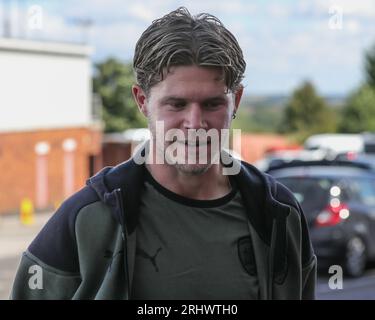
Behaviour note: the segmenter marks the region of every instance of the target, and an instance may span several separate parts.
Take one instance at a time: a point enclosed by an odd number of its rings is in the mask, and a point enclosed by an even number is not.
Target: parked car
[[[310,161],[308,162],[295,162],[273,167],[268,172],[292,191],[302,207],[306,217],[314,250],[318,259],[318,266],[324,268],[334,264],[340,264],[347,275],[355,277],[362,275],[368,261],[375,259],[375,174],[366,164],[341,161]]]
[[[304,144],[305,149],[310,150],[320,150],[325,152],[324,158],[330,160],[335,159],[337,155],[347,152],[363,152],[365,147],[364,142],[364,136],[360,134],[346,134],[328,133],[323,134],[319,134],[313,135],[307,138]]]
[[[363,163],[368,165],[372,168],[371,169],[375,171],[375,153],[362,153],[350,152],[349,152],[337,155],[336,160],[342,160],[351,161],[357,163]]]
[[[321,160],[326,156],[326,152],[320,149],[314,150],[299,149],[288,149],[273,151],[268,151],[263,158],[254,163],[255,166],[262,171],[266,171],[270,168],[280,164],[287,163],[298,160],[300,161]]]

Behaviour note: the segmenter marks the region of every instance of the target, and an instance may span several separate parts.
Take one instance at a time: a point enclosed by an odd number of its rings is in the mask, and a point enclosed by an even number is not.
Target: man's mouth
[[[197,147],[201,146],[210,145],[211,143],[211,138],[209,137],[208,136],[207,140],[177,140],[177,137],[174,137],[172,142],[176,142],[176,141],[181,144],[185,144],[185,146],[193,146]]]
[[[197,146],[202,146],[210,144],[210,142],[206,141],[199,141],[193,142],[195,141],[189,142],[191,141],[185,141],[185,145],[188,146],[194,146],[199,147]]]
[[[188,141],[182,141],[182,143],[183,143],[187,146],[194,146],[196,147],[210,145],[211,143],[211,141],[209,140],[202,140],[190,141],[186,140]]]

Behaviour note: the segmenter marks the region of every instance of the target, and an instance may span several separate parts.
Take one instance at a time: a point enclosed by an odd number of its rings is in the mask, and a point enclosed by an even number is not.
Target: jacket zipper
[[[269,267],[268,274],[269,272],[268,279],[268,289],[267,298],[268,300],[272,300],[273,296],[273,281],[274,271],[273,273],[274,265],[274,254],[277,228],[276,227],[276,219],[273,219],[272,225],[271,240],[270,254],[269,261]]]
[[[130,300],[130,290],[129,273],[128,262],[127,255],[128,257],[127,248],[127,235],[124,222],[122,218],[121,220],[121,235],[123,240],[124,252],[124,262],[125,266],[126,286],[126,299]],[[115,191],[117,203],[120,208],[120,211],[123,218],[125,213],[124,210],[122,192],[123,191],[119,188],[115,190]]]

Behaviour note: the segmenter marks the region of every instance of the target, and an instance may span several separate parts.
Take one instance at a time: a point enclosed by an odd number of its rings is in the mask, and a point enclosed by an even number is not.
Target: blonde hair
[[[230,31],[226,29],[219,19],[212,15],[205,13],[192,16],[186,8],[181,7],[161,18],[154,21],[142,34],[136,45],[133,63],[133,67],[137,81],[141,88],[148,94],[151,87],[161,81],[172,66],[195,65],[206,67],[216,67],[221,69],[223,73],[223,78],[227,87],[228,91],[236,91],[241,85],[246,66],[241,49],[236,39]]]

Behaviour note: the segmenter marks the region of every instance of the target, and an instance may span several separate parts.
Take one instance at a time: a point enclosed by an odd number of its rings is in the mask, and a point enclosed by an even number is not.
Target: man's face
[[[149,127],[155,142],[158,138],[157,122],[163,124],[164,137],[168,136],[167,132],[176,129],[184,136],[176,135],[174,141],[164,141],[165,160],[178,159],[174,165],[179,171],[188,174],[201,174],[207,171],[212,164],[213,157],[219,155],[212,150],[212,139],[198,138],[188,134],[196,130],[207,132],[216,133],[219,140],[215,142],[215,148],[217,152],[221,141],[221,129],[229,129],[233,112],[237,110],[242,93],[242,89],[235,93],[226,93],[227,89],[220,70],[216,68],[206,68],[195,66],[180,66],[171,68],[169,73],[165,76],[164,80],[152,87],[147,98],[139,87],[135,86],[133,90],[134,95],[141,110],[148,119]],[[176,157],[176,148],[172,148],[172,145],[185,151],[182,157]],[[200,155],[206,153],[206,161],[200,161]],[[187,158],[194,159],[196,161],[192,161]]]

